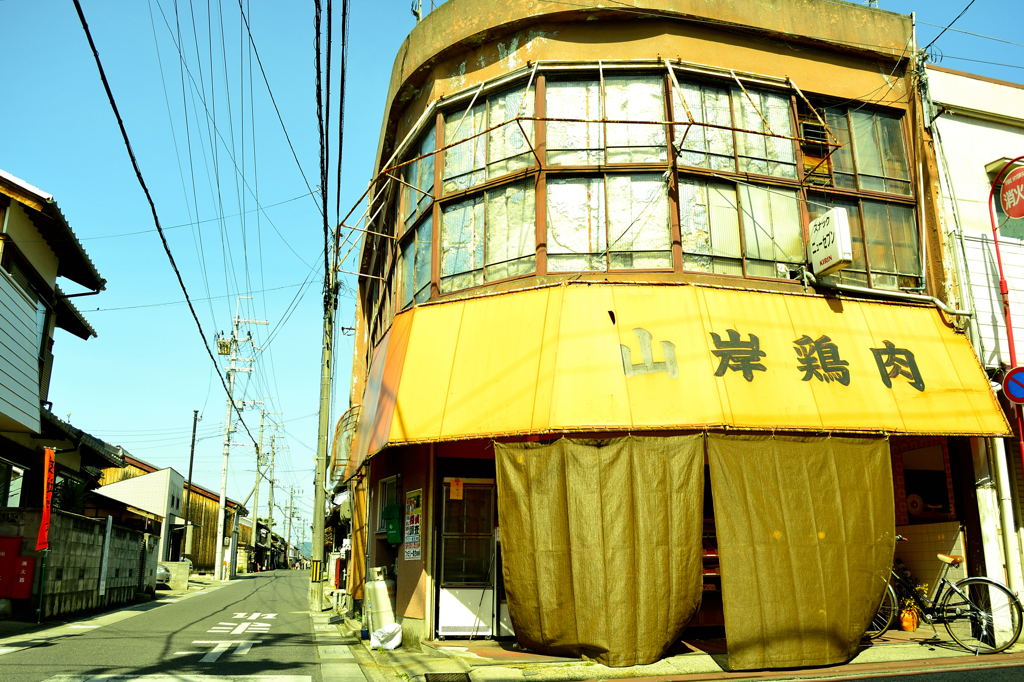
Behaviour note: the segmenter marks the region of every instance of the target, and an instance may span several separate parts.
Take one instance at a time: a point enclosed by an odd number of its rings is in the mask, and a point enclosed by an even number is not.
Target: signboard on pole
[[[1000,195],[1000,200],[1003,210],[1009,218],[1019,219],[1024,217],[1024,166],[1011,171],[1003,180]]]
[[[44,489],[42,514],[37,541],[36,551],[48,549],[48,533],[50,524],[52,500],[55,478],[55,454],[53,448],[44,448]]]
[[[1002,384],[1004,394],[1008,400],[1016,404],[1024,404],[1024,367],[1016,367],[1007,371],[1004,377]]]
[[[848,266],[853,263],[852,242],[846,208],[833,208],[809,224],[808,258],[812,266],[812,271],[815,276],[825,276]]]

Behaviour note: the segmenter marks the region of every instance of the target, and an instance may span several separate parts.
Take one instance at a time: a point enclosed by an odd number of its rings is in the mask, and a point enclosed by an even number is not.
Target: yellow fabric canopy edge
[[[362,459],[389,445],[540,435],[696,430],[868,434],[1004,436],[1013,434],[969,341],[946,322],[935,308],[918,305],[692,285],[629,285],[580,283],[421,305],[396,317],[409,332],[401,358],[374,358],[398,369],[386,383],[396,389],[378,399],[393,402],[393,409],[379,410],[391,423],[368,425],[378,437],[363,445]],[[756,345],[753,362],[728,352],[738,348],[749,356]],[[765,366],[745,371],[744,363]],[[884,386],[883,367],[892,375]],[[667,341],[675,357],[666,358]],[[693,416],[679,421],[681,411]]]

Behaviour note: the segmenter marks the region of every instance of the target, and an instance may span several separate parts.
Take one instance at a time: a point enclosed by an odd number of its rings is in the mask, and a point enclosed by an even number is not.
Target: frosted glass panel
[[[529,273],[535,271],[535,248],[536,240],[534,186],[532,180],[503,187],[486,193],[486,216],[487,222],[485,248],[485,280],[495,280]]]
[[[671,235],[668,211],[667,184],[661,173],[637,174],[608,176],[608,222],[609,248],[612,268],[656,268],[671,267]]]
[[[546,86],[546,108],[548,118],[581,119],[594,122],[570,122],[548,121],[547,126],[547,162],[556,165],[591,165],[603,163],[604,157],[603,124],[599,122],[602,117],[600,97],[600,84],[596,81],[549,81]]]
[[[535,159],[532,152],[534,122],[529,120],[517,121],[513,120],[519,115],[530,117],[534,116],[534,94],[532,86],[528,93],[525,86],[490,96],[488,103],[489,116],[488,127],[493,129],[488,133],[487,172],[488,177],[495,177],[535,165]]]
[[[440,288],[443,293],[482,284],[483,278],[484,243],[483,239],[484,223],[484,198],[482,194],[464,201],[457,202],[445,207],[442,213],[442,229],[440,259],[441,280]]]
[[[608,120],[619,120],[661,122],[665,120],[662,76],[611,76],[605,78],[606,116]],[[628,163],[662,162],[667,160],[665,129],[663,123],[609,124],[607,125],[608,147],[608,161]]]
[[[605,223],[605,203],[604,182],[602,178],[570,178],[566,179],[549,179],[547,183],[547,239],[548,271],[606,270],[607,266],[605,254],[607,239]]]
[[[451,112],[445,115],[445,144],[449,145],[464,139],[465,141],[445,151],[443,190],[446,194],[483,183],[486,151],[486,136],[478,134],[485,130],[486,108],[484,102],[473,106],[467,113],[464,109]]]

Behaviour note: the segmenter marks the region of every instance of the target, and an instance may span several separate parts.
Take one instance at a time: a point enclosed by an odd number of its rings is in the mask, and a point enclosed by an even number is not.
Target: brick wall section
[[[132,601],[137,592],[155,584],[155,573],[158,539],[150,535],[116,526],[112,528],[105,595],[99,596],[99,584],[103,545],[106,527],[105,521],[54,510],[51,517],[43,601],[44,618],[107,608]],[[38,557],[31,604],[21,603],[15,605],[21,613],[33,612],[38,602],[39,582],[42,571],[42,552],[35,552],[41,510],[12,510],[0,522],[0,535],[23,536],[21,555]]]

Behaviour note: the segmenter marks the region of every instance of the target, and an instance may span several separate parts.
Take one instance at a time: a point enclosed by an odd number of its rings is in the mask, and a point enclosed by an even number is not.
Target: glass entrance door
[[[495,559],[494,525],[495,491],[493,479],[455,479],[445,478],[443,482],[443,505],[440,567],[438,636],[488,636],[492,634],[494,602],[493,579],[496,564]]]

